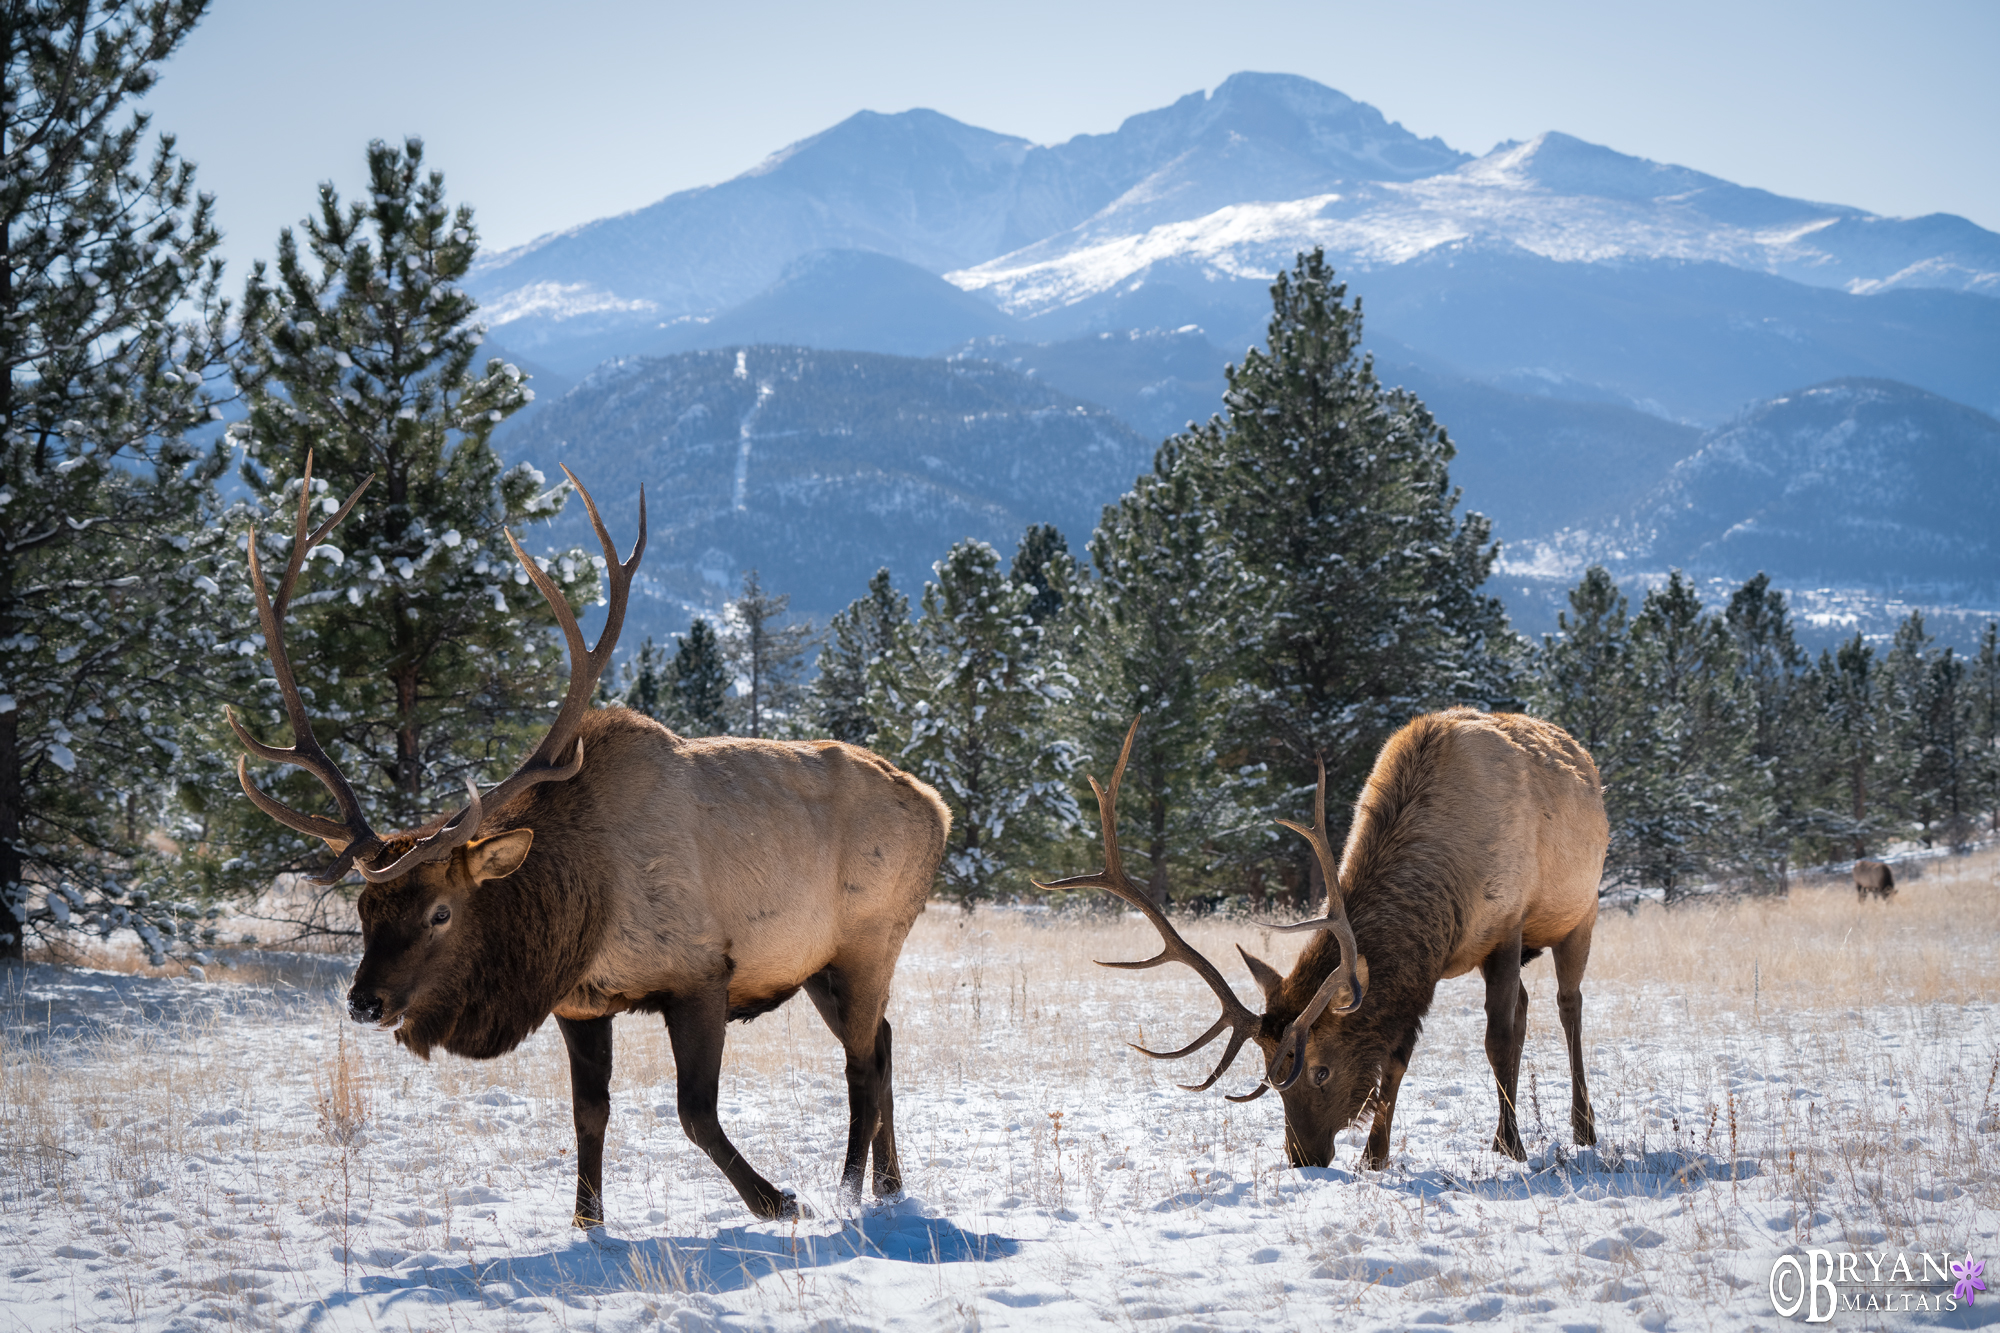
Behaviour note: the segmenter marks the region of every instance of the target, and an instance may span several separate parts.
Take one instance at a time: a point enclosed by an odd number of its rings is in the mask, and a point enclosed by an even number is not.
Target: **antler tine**
[[[1208,984],[1223,1006],[1223,1014],[1203,1035],[1179,1051],[1161,1053],[1134,1046],[1141,1053],[1156,1059],[1177,1059],[1203,1049],[1227,1028],[1233,1032],[1222,1060],[1207,1079],[1198,1085],[1179,1085],[1190,1091],[1202,1091],[1214,1085],[1231,1065],[1244,1044],[1261,1027],[1261,1016],[1245,1007],[1213,964],[1184,940],[1143,889],[1124,873],[1116,832],[1116,801],[1141,717],[1136,715],[1128,731],[1107,792],[1092,776],[1090,784],[1099,804],[1106,865],[1103,871],[1035,884],[1045,890],[1091,887],[1106,891],[1138,910],[1157,929],[1163,941],[1163,951],[1149,959],[1134,961],[1098,961],[1101,966],[1130,970],[1150,969],[1173,961],[1187,965]]]
[[[640,491],[639,532],[630,556],[622,561],[590,494],[565,466],[563,470],[582,497],[607,558],[608,610],[605,627],[595,648],[586,647],[581,629],[560,590],[510,532],[502,529],[522,566],[553,611],[566,639],[571,666],[571,680],[556,718],[538,746],[516,770],[482,798],[475,784],[468,779],[469,803],[390,865],[379,870],[362,867],[363,876],[377,882],[396,878],[414,865],[440,858],[476,835],[487,803],[499,808],[521,791],[538,784],[572,778],[582,767],[585,746],[576,731],[588,709],[597,683],[608,663],[622,626],[632,577],[640,562],[647,539],[647,515],[643,484]],[[567,763],[555,762],[564,752],[571,752]]]
[[[309,878],[321,883],[335,882],[358,860],[380,845],[350,784],[316,741],[281,637],[283,617],[308,554],[349,512],[374,479],[371,473],[318,529],[307,531],[312,495],[312,456],[309,450],[302,476],[293,546],[275,598],[271,596],[262,572],[254,524],[250,530],[248,544],[249,567],[261,626],[293,736],[293,746],[284,748],[267,745],[257,740],[227,707],[225,718],[245,748],[260,758],[304,768],[329,789],[342,818],[338,822],[292,810],[256,787],[249,779],[246,763],[239,758],[238,781],[255,806],[288,827],[330,841],[342,841],[346,844],[333,864]]]
[[[411,848],[389,865],[378,869],[363,865],[359,867],[363,877],[371,882],[386,882],[396,879],[418,864],[434,859],[471,838],[483,820],[483,807],[476,783],[470,777],[466,781],[469,797],[468,804],[435,832],[417,841]]]
[[[505,533],[518,559],[553,611],[564,634],[571,661],[571,681],[554,724],[516,777],[548,766],[568,750],[570,740],[588,707],[597,683],[609,661],[622,628],[632,577],[642,557],[647,539],[647,514],[643,484],[640,491],[639,532],[629,557],[622,561],[589,493],[564,466],[563,470],[582,497],[607,559],[608,607],[605,625],[595,648],[587,648],[579,625],[559,589],[526,552],[510,531]]]
[[[1294,1084],[1304,1071],[1303,1048],[1309,1030],[1344,989],[1347,998],[1332,1012],[1344,1014],[1356,1010],[1365,996],[1365,981],[1358,974],[1358,949],[1341,897],[1336,863],[1328,837],[1325,808],[1326,774],[1323,757],[1319,760],[1315,807],[1315,825],[1310,829],[1289,820],[1275,821],[1307,838],[1317,856],[1327,890],[1327,905],[1324,917],[1287,926],[1269,927],[1283,933],[1325,929],[1336,937],[1341,947],[1341,963],[1322,983],[1309,1003],[1286,1029],[1270,1066],[1274,1070],[1282,1067],[1285,1055],[1293,1057],[1285,1077],[1272,1085],[1282,1092]]]

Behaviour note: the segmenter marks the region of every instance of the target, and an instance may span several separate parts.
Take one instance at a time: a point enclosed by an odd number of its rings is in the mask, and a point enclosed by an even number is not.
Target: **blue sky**
[[[1905,216],[1950,211],[2000,231],[2000,4],[1987,0],[1785,3],[1689,0],[1668,4],[1265,3],[1260,0],[838,4],[505,0],[216,0],[208,19],[167,67],[149,106],[218,198],[233,268],[274,251],[277,229],[305,214],[319,179],[354,187],[368,138],[422,134],[455,199],[475,204],[488,245],[505,246],[726,177],[862,108],[892,112],[919,106],[1044,143],[1109,128],[1245,68],[1303,74],[1377,106],[1389,119],[1473,153],[1550,129],[1775,191]]]

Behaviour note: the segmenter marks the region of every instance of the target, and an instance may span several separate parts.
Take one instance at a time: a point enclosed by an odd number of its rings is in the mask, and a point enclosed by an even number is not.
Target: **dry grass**
[[[1930,863],[1923,877],[1904,883],[1892,899],[1860,901],[1849,884],[1824,883],[1798,888],[1787,898],[1723,900],[1713,907],[1698,902],[1669,910],[1651,902],[1630,913],[1612,909],[1599,919],[1588,983],[1663,984],[1727,1009],[1756,1002],[1807,1010],[1889,1002],[1959,1004],[2000,995],[2000,953],[1990,947],[2000,916],[2000,849],[1977,854]]]
[[[1327,1290],[1379,1314],[1406,1297],[1365,1277],[1382,1254],[1435,1253],[1425,1299],[1483,1301],[1498,1283],[1558,1304],[1605,1301],[1608,1280],[1634,1323],[1648,1310],[1689,1318],[1733,1300],[1727,1256],[1780,1241],[1959,1250],[1995,1192],[2000,1056],[1990,1001],[2000,990],[2000,852],[1939,863],[1887,903],[1858,903],[1846,887],[1801,887],[1790,898],[1605,914],[1585,985],[1587,1049],[1604,1146],[1585,1181],[1641,1180],[1631,1219],[1672,1237],[1611,1278],[1584,1251],[1602,1239],[1600,1210],[1521,1192],[1519,1170],[1485,1150],[1494,1115],[1476,975],[1441,985],[1398,1110],[1395,1170],[1345,1195],[1339,1216],[1304,1202],[1279,1152],[1275,1098],[1242,1107],[1172,1087],[1207,1074],[1202,1056],[1173,1066],[1133,1058],[1120,1041],[1179,1045],[1213,1020],[1214,999],[1184,968],[1127,974],[1090,961],[1150,957],[1157,941],[1143,921],[932,908],[906,946],[893,1005],[899,1133],[911,1193],[972,1230],[1040,1222],[1126,1228],[1177,1209],[1212,1223],[1241,1214],[1259,1229],[1237,1248],[1274,1247],[1337,1279]],[[25,1228],[104,1252],[123,1321],[150,1326],[183,1318],[196,1289],[220,1318],[261,1325],[261,1300],[326,1300],[313,1265],[333,1256],[341,1290],[387,1280],[422,1256],[481,1267],[567,1246],[572,1136],[566,1063],[552,1026],[499,1061],[416,1060],[321,1001],[274,1010],[267,987],[211,985],[244,1009],[194,1027],[137,1025],[69,1045],[8,1039],[0,1049],[0,1205]],[[605,1184],[620,1229],[674,1239],[633,1259],[636,1288],[667,1301],[717,1296],[716,1238],[746,1220],[735,1194],[681,1134],[673,1110],[673,1058],[657,1018],[620,1020]],[[840,1050],[809,1005],[793,1004],[731,1033],[723,1080],[723,1122],[751,1162],[826,1208],[846,1126]],[[1537,1173],[1568,1170],[1566,1074],[1546,959],[1526,970],[1532,1005],[1521,1115]],[[755,1299],[774,1320],[870,1317],[826,1270],[802,1266]],[[1240,922],[1191,921],[1185,932],[1251,996],[1234,944],[1287,967],[1299,943]],[[1202,1299],[1283,1311],[1287,1282],[1254,1265]],[[1524,1224],[1507,1207],[1534,1209],[1530,1260],[1504,1248]],[[941,1302],[961,1296],[942,1264],[931,1277]],[[1251,1086],[1254,1051],[1218,1090]],[[1094,1280],[1080,1267],[1042,1275],[1056,1284]],[[1351,1165],[1361,1134],[1349,1131],[1338,1156]]]
[[[347,1146],[355,1143],[371,1114],[367,1072],[354,1052],[349,1048],[346,1029],[337,1032],[335,1052],[331,1060],[312,1066],[314,1099],[321,1133],[330,1145]]]

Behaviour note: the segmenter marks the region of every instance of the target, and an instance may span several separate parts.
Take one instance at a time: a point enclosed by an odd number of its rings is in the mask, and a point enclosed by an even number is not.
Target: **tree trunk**
[[[1168,847],[1166,832],[1167,806],[1164,799],[1156,796],[1149,802],[1150,832],[1148,851],[1151,862],[1151,872],[1148,883],[1148,894],[1155,906],[1165,912],[1170,902],[1170,887],[1167,863]]]
[[[23,796],[19,737],[19,704],[0,715],[0,938],[0,961],[25,960],[25,934],[17,913],[25,914],[26,892],[22,882],[23,859],[19,845],[23,820]],[[5,439],[13,431],[15,407],[13,389],[14,331],[9,240],[10,227],[0,218],[0,319],[6,319],[7,330],[0,332],[0,346],[5,364],[0,366],[0,451],[11,451]],[[0,554],[0,638],[10,638],[19,631],[13,597],[16,561],[11,553]],[[12,32],[0,33],[0,68],[11,68]],[[0,134],[0,156],[6,152],[5,137]],[[20,698],[18,681],[8,683]]]
[[[26,891],[21,883],[23,860],[19,846],[22,823],[22,789],[18,734],[19,708],[0,714],[0,933],[12,937],[0,944],[0,961],[19,962],[25,960],[25,933],[20,915],[25,915]],[[11,606],[0,602],[0,632],[11,626]],[[11,565],[1,577],[11,584]]]
[[[407,816],[412,826],[421,821],[422,772],[420,742],[420,726],[417,714],[418,681],[414,669],[397,675],[396,684],[398,714],[396,786],[405,794],[408,805]]]
[[[1854,845],[1855,859],[1862,859],[1867,855],[1865,837],[1863,832],[1866,806],[1866,793],[1865,776],[1861,765],[1857,762],[1852,773],[1853,817],[1855,825]]]

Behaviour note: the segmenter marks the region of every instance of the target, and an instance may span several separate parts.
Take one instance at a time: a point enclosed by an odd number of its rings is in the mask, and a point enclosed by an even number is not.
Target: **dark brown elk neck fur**
[[[1421,718],[1390,741],[1389,763],[1379,763],[1359,801],[1339,872],[1343,899],[1359,952],[1370,968],[1365,1001],[1352,1015],[1324,1014],[1315,1029],[1337,1035],[1347,1090],[1337,1114],[1343,1125],[1360,1113],[1377,1080],[1383,1058],[1403,1039],[1419,1030],[1447,961],[1461,939],[1468,916],[1465,894],[1479,892],[1478,866],[1466,863],[1466,842],[1435,811],[1444,791],[1451,713]],[[1297,1016],[1340,962],[1340,945],[1330,933],[1316,933],[1271,1001],[1264,1029],[1274,1037]]]
[[[621,750],[661,743],[663,728],[637,714],[617,709],[592,712],[580,726],[587,760],[576,778],[530,788],[485,819],[477,836],[486,838],[517,828],[533,828],[536,840],[525,861],[512,875],[480,885],[454,927],[465,937],[451,958],[449,975],[432,980],[425,1003],[412,1009],[397,1038],[419,1056],[436,1046],[466,1058],[492,1058],[508,1052],[539,1027],[561,998],[579,983],[606,930],[605,880],[596,850],[616,836],[597,814],[609,804],[598,800],[597,787],[625,767]],[[363,896],[379,895],[382,910],[397,912],[400,898],[423,893],[414,876],[398,884],[370,887]],[[389,856],[401,854],[423,830],[391,838]]]

